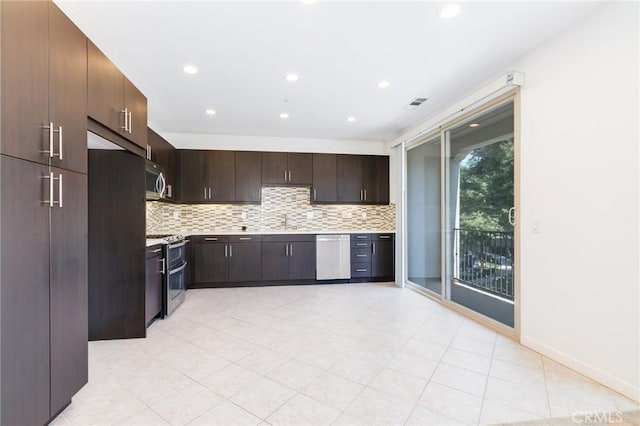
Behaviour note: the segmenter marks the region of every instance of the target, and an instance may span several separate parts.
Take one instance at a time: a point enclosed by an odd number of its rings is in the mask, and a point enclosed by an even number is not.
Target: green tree
[[[513,166],[513,139],[510,139],[475,149],[469,153],[460,166],[460,226],[464,229],[469,229],[499,231],[511,231],[512,227],[508,220],[508,210],[514,205]]]

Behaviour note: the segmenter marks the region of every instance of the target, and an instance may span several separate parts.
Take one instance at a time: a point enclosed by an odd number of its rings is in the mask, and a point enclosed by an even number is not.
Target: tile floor
[[[52,424],[59,425],[346,425],[477,425],[563,418],[552,424],[570,424],[573,412],[626,412],[639,409],[637,404],[573,371],[471,321],[409,289],[400,289],[390,283],[189,290],[185,302],[171,318],[154,322],[146,339],[90,342],[89,347],[89,383],[74,397],[73,402]]]

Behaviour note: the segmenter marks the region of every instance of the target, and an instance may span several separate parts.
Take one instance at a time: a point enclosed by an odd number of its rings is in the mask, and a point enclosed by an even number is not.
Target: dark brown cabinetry
[[[337,190],[337,154],[313,154],[313,181],[311,198],[314,203],[334,203],[338,201]]]
[[[162,307],[162,289],[163,279],[165,272],[165,264],[162,245],[158,245],[147,247],[146,251],[145,274],[146,289],[145,294],[145,321],[147,326],[151,323],[153,319],[161,313]]]
[[[248,152],[193,150],[178,150],[179,202],[204,203],[259,203],[261,198],[261,170],[262,164],[260,152]]]
[[[355,279],[365,278],[382,279],[393,279],[395,274],[394,261],[394,234],[351,234],[351,276]]]
[[[1,152],[6,155],[86,173],[87,169],[86,150],[86,108],[87,66],[86,37],[52,2],[37,1],[31,2],[7,1],[1,2],[2,84],[2,123],[10,123],[2,127]]]
[[[77,173],[3,156],[1,160],[1,252],[1,314],[2,424],[43,424],[68,404],[73,396],[87,381],[87,175]]]
[[[148,129],[148,151],[147,158],[161,166],[165,170],[166,187],[165,198],[172,200],[174,199],[177,179],[177,175],[176,171],[177,167],[177,150],[167,141],[151,129]]]
[[[301,234],[303,235],[264,235],[262,241],[262,281],[288,280],[315,280],[315,274],[316,251],[315,246],[315,235]]]
[[[264,152],[262,155],[262,185],[311,185],[313,178],[312,169],[313,171],[313,154],[307,153]]]
[[[193,248],[192,256],[193,262],[193,287],[200,287],[214,285],[223,285],[227,283],[244,282],[253,282],[261,280],[261,259],[262,255],[261,236],[197,236],[191,237]]]
[[[385,156],[367,156],[345,155],[337,155],[337,198],[340,203],[389,204],[389,159]]]
[[[87,41],[88,69],[87,68],[88,79],[87,98],[88,114],[91,118],[137,145],[146,149],[147,143],[147,99],[91,41]]]

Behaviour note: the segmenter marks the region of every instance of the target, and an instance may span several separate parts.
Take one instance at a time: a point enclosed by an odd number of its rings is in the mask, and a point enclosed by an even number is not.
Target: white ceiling
[[[597,2],[463,2],[460,16],[447,20],[438,17],[442,2],[347,2],[321,1],[309,6],[297,1],[281,2],[98,1],[56,0],[57,4],[148,98],[150,125],[159,132],[378,140],[387,140],[500,74],[520,56],[599,6]],[[187,75],[181,70],[187,62],[200,68],[197,75]],[[416,97],[430,98],[421,106],[412,110],[406,106]],[[291,70],[300,75],[294,84],[284,79]],[[390,87],[382,90],[376,87],[378,80],[389,80]],[[216,109],[216,116],[206,116],[206,108]],[[356,116],[353,124],[346,121],[347,116]],[[279,117],[284,111],[290,115],[286,120]]]

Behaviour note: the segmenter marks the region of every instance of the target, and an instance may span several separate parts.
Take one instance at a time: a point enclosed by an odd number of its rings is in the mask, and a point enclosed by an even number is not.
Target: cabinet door
[[[316,273],[316,242],[293,242],[290,246],[290,279],[315,279]]]
[[[162,260],[163,258],[161,253],[159,253],[147,258],[145,263],[146,267],[145,279],[146,283],[145,302],[145,320],[147,325],[162,309],[162,300],[163,264]],[[154,249],[158,250],[159,248]]]
[[[262,161],[260,152],[243,152],[235,152],[235,202],[259,203],[261,199],[262,179]]]
[[[1,153],[28,160],[45,164],[49,164],[49,156],[41,151],[49,149],[48,131],[42,127],[48,126],[48,3],[43,1],[0,1],[1,32],[0,37],[2,60],[1,134],[0,143]]]
[[[45,425],[50,417],[49,332],[49,206],[41,202],[49,198],[49,184],[41,177],[48,175],[48,167],[2,155],[0,161],[0,253],[0,279],[2,283],[2,296],[0,300],[0,332],[2,337],[0,350],[1,410],[0,425]]]
[[[207,190],[208,183],[206,179],[206,170],[208,159],[208,151],[186,150],[181,150],[178,152],[179,188],[179,200],[183,202],[192,202],[205,201],[208,195]]]
[[[389,204],[389,157],[383,156],[363,156],[363,188],[366,192],[364,194],[364,201],[368,203],[385,204]]]
[[[289,267],[288,243],[282,242],[270,242],[262,244],[262,279],[266,281],[279,280],[289,280]]]
[[[227,244],[219,243],[198,243],[193,245],[193,283],[218,283],[228,281],[229,275],[229,269],[228,258],[225,254]]]
[[[311,197],[313,202],[335,202],[338,200],[337,195],[337,158],[336,154],[313,154],[313,185]]]
[[[124,84],[124,106],[131,114],[131,119],[129,125],[130,128],[128,133],[124,133],[125,137],[142,148],[146,148],[148,131],[147,128],[147,99],[127,78],[123,78]]]
[[[394,243],[392,239],[386,240],[375,239],[375,235],[372,244],[371,266],[372,270],[371,277],[391,277],[395,275],[394,268]]]
[[[277,152],[264,152],[262,155],[262,184],[268,185],[271,184],[285,184],[287,176],[286,174],[288,169],[287,162],[287,153]]]
[[[235,169],[235,152],[231,151],[207,151],[208,158],[207,175],[208,188],[211,188],[211,195],[208,201],[215,202],[231,202],[235,201],[236,176]]]
[[[288,153],[288,164],[289,182],[290,184],[311,185],[313,181],[313,154],[307,153]]]
[[[256,281],[260,281],[262,276],[261,271],[262,264],[261,259],[261,248],[262,244],[258,242],[253,243],[237,243],[229,244],[229,282]]]
[[[56,133],[56,145],[53,151],[57,153],[62,149],[62,159],[54,156],[51,163],[54,166],[83,173],[87,173],[87,42],[86,37],[58,8],[54,3],[49,3],[49,121],[53,122],[55,129],[62,128],[62,134]]]
[[[90,117],[119,134],[123,131],[124,125],[124,115],[122,111],[124,108],[124,76],[110,60],[89,40],[87,40],[87,62],[88,66],[87,71],[88,78],[87,83],[87,112]]]
[[[88,179],[86,175],[60,169],[53,168],[54,176],[58,179],[62,176],[62,185],[59,179],[54,187],[55,200],[63,205],[57,204],[51,209],[50,298],[50,316],[51,408],[51,415],[55,414],[68,404],[75,393],[88,382],[88,199]]]
[[[339,202],[354,203],[359,203],[363,201],[362,196],[363,192],[362,179],[362,157],[355,155],[337,155],[337,190]]]

